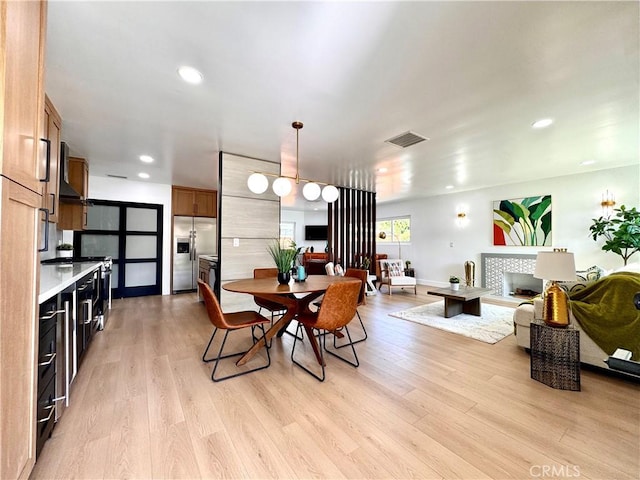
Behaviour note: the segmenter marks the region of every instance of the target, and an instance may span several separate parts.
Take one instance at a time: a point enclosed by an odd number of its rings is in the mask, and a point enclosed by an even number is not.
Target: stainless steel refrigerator
[[[199,255],[216,255],[216,219],[212,218],[177,216],[173,216],[173,223],[173,292],[194,291],[197,287]]]

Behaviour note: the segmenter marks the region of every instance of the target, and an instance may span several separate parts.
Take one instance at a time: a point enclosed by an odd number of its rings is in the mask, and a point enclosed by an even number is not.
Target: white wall
[[[302,247],[306,250],[307,247],[313,247],[315,252],[324,252],[327,242],[325,241],[313,241],[305,240],[305,225],[327,225],[327,210],[311,211],[304,211],[281,208],[281,222],[295,222],[295,242],[298,247]]]
[[[606,269],[622,267],[622,257],[601,250],[602,241],[594,242],[588,234],[592,219],[601,216],[601,194],[608,189],[615,194],[617,206],[624,204],[628,207],[640,206],[640,169],[637,165],[576,175],[495,187],[473,191],[449,194],[403,202],[377,204],[377,218],[410,215],[412,222],[412,241],[410,245],[402,245],[402,260],[411,260],[419,283],[445,286],[449,276],[454,274],[464,279],[464,262],[471,259],[476,265],[476,286],[481,284],[481,253],[523,253],[534,254],[549,247],[493,247],[492,202],[498,200],[552,194],[552,247],[565,247],[575,254],[576,269],[585,269],[593,265],[598,265]],[[457,225],[456,208],[465,204],[468,222],[463,229]],[[377,243],[377,253],[386,253],[395,258],[398,254],[398,245],[381,245]],[[640,254],[636,254],[630,261],[640,262]]]
[[[170,295],[171,249],[171,200],[171,185],[148,183],[107,177],[89,176],[89,198],[95,199],[126,202],[133,202],[163,205],[163,243],[162,260],[163,264],[162,279],[162,295]]]

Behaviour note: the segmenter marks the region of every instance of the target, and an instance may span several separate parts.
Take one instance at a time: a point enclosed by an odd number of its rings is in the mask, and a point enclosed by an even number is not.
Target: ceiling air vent
[[[107,177],[123,179],[128,179],[128,177],[127,176],[115,175],[111,174],[107,174]]]
[[[405,148],[429,139],[426,137],[421,136],[413,132],[408,131],[385,141],[386,143],[390,143],[400,147]]]

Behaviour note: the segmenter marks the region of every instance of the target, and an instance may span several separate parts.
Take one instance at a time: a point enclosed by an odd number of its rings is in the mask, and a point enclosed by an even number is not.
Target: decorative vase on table
[[[291,278],[291,274],[289,270],[285,272],[278,272],[277,277],[278,283],[283,285],[289,283]]]

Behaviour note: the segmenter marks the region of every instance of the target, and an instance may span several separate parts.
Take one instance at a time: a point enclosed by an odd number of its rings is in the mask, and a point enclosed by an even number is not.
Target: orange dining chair
[[[348,268],[344,274],[345,277],[357,278],[362,281],[362,286],[358,296],[358,307],[366,303],[366,284],[368,273],[368,271],[363,269]],[[363,337],[353,341],[352,343],[359,343],[367,339],[368,335],[360,314],[356,308],[356,314],[360,322],[363,334]],[[350,344],[344,342],[341,346],[336,344],[336,338],[334,335],[334,348],[341,348]],[[322,303],[323,299],[314,302],[314,306],[320,307]]]
[[[267,359],[266,364],[247,370],[221,377],[216,377],[216,372],[220,363],[220,360],[233,357],[244,355],[247,351],[223,355],[223,350],[230,331],[234,331],[250,327],[253,345],[262,339],[266,342],[264,324],[269,324],[269,319],[254,311],[245,311],[230,313],[223,313],[216,297],[208,284],[199,279],[198,284],[201,294],[204,299],[209,319],[214,326],[214,329],[208,344],[201,359],[205,362],[215,362],[211,375],[212,380],[216,382],[242,375],[266,368],[270,366],[270,359],[269,348],[265,348]],[[207,354],[214,340],[214,338],[218,330],[225,330],[225,334],[222,341],[218,352],[215,357],[207,358]],[[261,329],[262,333],[262,337],[255,337],[255,328]]]
[[[366,288],[368,273],[368,271],[363,269],[348,268],[343,276],[348,277],[352,277],[361,280],[362,284],[358,297],[358,301],[357,305],[358,307],[366,303]],[[363,332],[363,337],[357,340],[353,340],[353,343],[359,343],[369,338],[360,314],[356,308],[356,314],[360,322],[361,327]],[[335,348],[340,348],[348,344],[344,344]],[[334,338],[334,346],[335,344],[335,336]]]
[[[317,336],[319,347],[320,364],[322,372],[321,376],[315,373],[294,358],[296,345],[299,339],[297,334],[292,349],[291,356],[292,362],[320,381],[325,381],[325,365],[323,351],[324,351],[355,367],[359,367],[359,361],[352,341],[347,326],[356,314],[359,293],[361,286],[355,282],[340,282],[330,284],[325,293],[319,312],[301,313],[297,316],[298,324],[298,335],[304,325],[308,335],[314,335],[314,330],[318,332]],[[347,334],[349,342],[345,345],[350,345],[353,353],[353,361],[339,355],[334,351],[327,349],[326,342],[326,336],[331,333],[335,335],[343,331]]]

